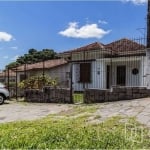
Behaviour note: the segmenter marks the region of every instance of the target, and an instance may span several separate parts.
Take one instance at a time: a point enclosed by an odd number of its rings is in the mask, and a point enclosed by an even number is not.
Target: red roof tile
[[[14,71],[10,70],[9,69],[9,73],[8,72],[8,70],[4,71],[0,73],[0,77],[7,77],[8,76],[8,73],[11,78],[12,77],[15,77],[16,75],[16,73]]]
[[[101,43],[97,42],[81,47],[73,50],[67,51],[63,53],[59,54],[61,55],[62,54],[78,52],[86,51],[95,50],[100,50],[98,49],[107,50],[111,50],[115,52],[122,52],[126,53],[124,52],[135,51],[142,50],[146,48],[143,44],[140,44],[132,40],[131,40],[124,38],[119,40],[118,40],[108,44],[105,44],[105,45]]]
[[[71,50],[63,52],[65,53],[75,52],[86,51],[93,50],[104,49],[104,44],[97,42],[93,43],[92,43],[88,45],[78,48]]]
[[[140,44],[131,40],[124,38],[125,39],[121,39],[113,42],[106,45],[105,46],[106,49],[112,49],[110,50],[118,52],[125,51],[123,52],[128,51],[134,51],[141,50],[147,48],[142,44]]]
[[[61,65],[63,65],[67,63],[68,62],[63,59],[55,59],[53,60],[48,60],[44,62],[44,68],[47,69],[48,69],[60,66]],[[26,70],[31,70],[42,69],[43,67],[43,62],[37,62],[39,63],[30,64],[26,64]],[[22,65],[16,68],[18,69],[16,70],[20,71],[24,71],[25,69],[25,65]]]

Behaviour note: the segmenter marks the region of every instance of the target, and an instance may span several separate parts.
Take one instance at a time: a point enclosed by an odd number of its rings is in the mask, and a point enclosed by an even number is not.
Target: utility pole
[[[150,48],[150,0],[148,0],[148,6],[147,11],[148,9],[147,16],[147,48]]]
[[[150,89],[150,1],[148,0],[148,4],[147,8],[148,6],[147,11],[147,45],[146,56],[147,62],[146,67],[147,65],[146,70],[146,80],[147,88]]]

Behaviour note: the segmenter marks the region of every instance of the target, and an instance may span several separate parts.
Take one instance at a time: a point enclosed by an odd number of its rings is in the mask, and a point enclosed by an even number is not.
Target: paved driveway
[[[12,101],[8,101],[8,102],[2,105],[0,105],[0,123],[15,121],[20,120],[29,120],[38,119],[42,117],[49,115],[47,114],[52,114],[61,112],[62,111],[67,111],[65,110],[69,109],[69,105],[53,104],[47,103],[49,104],[41,103],[33,103],[17,102],[19,103]]]
[[[144,99],[140,99],[125,101],[121,101],[106,103],[101,104],[100,109],[99,108],[95,114],[95,115],[99,115],[102,117],[98,120],[93,120],[93,122],[100,122],[105,120],[109,117],[116,116],[121,115],[119,116],[132,117],[136,117],[137,120],[141,123],[147,126],[148,127],[150,127],[150,98],[142,98]]]
[[[42,103],[30,103],[18,102],[9,101],[8,104],[1,105],[0,108],[0,123],[15,121],[20,120],[31,120],[40,118],[49,115],[47,114],[52,114],[62,112],[67,112],[68,109],[73,109],[73,105],[61,104],[54,104],[46,103],[48,104]],[[105,103],[95,104],[99,106],[99,109],[95,112],[90,120],[93,122],[100,122],[104,121],[108,118],[113,116],[117,116],[119,115],[129,117],[136,117],[138,121],[147,126],[150,127],[150,98],[144,98],[142,99],[126,101],[121,101]],[[96,115],[102,116],[99,119],[95,120],[94,119],[95,114]]]

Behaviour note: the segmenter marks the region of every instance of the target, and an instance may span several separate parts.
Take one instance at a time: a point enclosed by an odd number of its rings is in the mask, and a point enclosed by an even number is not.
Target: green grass
[[[74,103],[83,103],[83,94],[81,93],[74,93],[73,96]]]
[[[0,124],[0,149],[43,149],[47,148],[52,149],[75,149],[79,148],[86,149],[126,149],[139,149],[143,148],[148,149],[150,146],[148,131],[148,129],[144,128],[143,135],[143,140],[141,143],[137,142],[133,142],[133,141],[125,137],[125,127],[124,123],[120,122],[121,117],[115,117],[108,120],[103,123],[97,124],[91,124],[87,122],[88,116],[79,117],[75,119],[70,117],[66,118],[58,119],[56,115],[50,116],[45,118],[34,121],[28,121]],[[139,127],[142,126],[133,119],[129,119],[129,124],[127,127],[127,136],[130,136],[130,132],[132,128],[130,124],[134,124]],[[140,137],[140,132],[137,133],[135,141],[139,141]],[[95,111],[91,109],[86,109],[87,112],[91,112]],[[83,113],[83,108],[82,111]]]
[[[68,110],[66,110],[52,116],[61,116],[68,117],[72,117],[80,115],[84,115],[85,117],[85,115],[89,116],[96,111],[99,107],[95,104],[88,104],[90,105],[83,104],[79,104],[81,105],[76,105],[72,106],[72,108]]]

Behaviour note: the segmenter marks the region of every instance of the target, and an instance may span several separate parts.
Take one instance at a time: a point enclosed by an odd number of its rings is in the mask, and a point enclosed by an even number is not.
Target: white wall
[[[145,75],[145,66],[146,60],[144,56],[143,57],[139,56],[141,57],[136,56],[138,57],[134,57],[124,58],[125,57],[119,58],[113,58],[111,64],[111,59],[99,59],[90,63],[92,63],[92,71],[91,69],[92,76],[91,74],[92,81],[91,83],[87,83],[84,85],[83,83],[79,83],[79,73],[80,69],[79,67],[79,63],[77,63],[73,64],[73,87],[75,91],[82,91],[84,86],[86,88],[91,88],[106,89],[106,83],[107,83],[106,79],[107,71],[106,69],[107,65],[113,64],[112,65],[112,85],[116,85],[117,83],[117,66],[125,65],[126,67],[126,86],[144,86],[145,84],[144,73]],[[133,75],[132,72],[132,71],[135,67],[136,68],[140,71],[139,72],[137,75]]]
[[[146,74],[146,85],[149,90],[150,88],[150,49],[149,47],[146,51],[146,60],[145,64]]]
[[[112,85],[117,85],[117,66],[126,66],[126,84],[124,85],[129,86],[138,86],[140,85],[140,61],[131,61],[127,62],[123,61],[125,62],[113,62],[112,65]],[[137,75],[133,75],[132,72],[132,71],[135,67],[136,68],[139,70],[139,73]]]
[[[87,88],[92,88],[105,89],[106,87],[106,77],[105,79],[106,73],[106,69],[105,62],[103,61],[97,60],[99,61],[95,61],[91,62],[91,83],[79,83],[79,77],[80,79],[79,75],[80,77],[79,72],[80,70],[79,63],[77,63],[73,64],[73,89],[76,91],[82,91],[84,87]]]
[[[140,79],[140,85],[143,86],[147,86],[147,78],[146,80],[147,72],[147,63],[146,56],[143,56],[142,58],[141,56],[140,69],[141,74]]]

